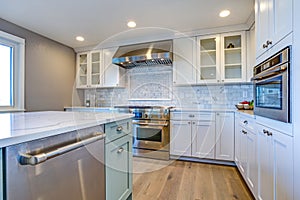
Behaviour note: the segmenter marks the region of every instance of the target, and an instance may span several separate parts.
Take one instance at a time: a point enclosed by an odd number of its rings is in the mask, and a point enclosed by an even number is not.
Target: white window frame
[[[25,77],[25,39],[18,37],[2,31],[0,31],[0,41],[5,44],[9,44],[9,46],[12,46],[14,50],[13,51],[14,56],[13,59],[13,97],[13,106],[0,106],[0,112],[25,111],[24,110],[24,99]]]

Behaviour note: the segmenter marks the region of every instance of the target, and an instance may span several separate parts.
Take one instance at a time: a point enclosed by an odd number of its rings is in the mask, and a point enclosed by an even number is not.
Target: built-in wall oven
[[[290,111],[290,78],[289,74],[290,68],[290,45],[255,67],[254,68],[254,77],[251,79],[254,80],[254,95],[255,99],[254,114],[288,123],[291,122]]]

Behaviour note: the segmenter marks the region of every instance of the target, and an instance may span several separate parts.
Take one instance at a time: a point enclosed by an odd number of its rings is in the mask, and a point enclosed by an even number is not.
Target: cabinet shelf
[[[200,53],[216,53],[216,50],[201,50]]]
[[[228,51],[241,51],[241,47],[236,47],[238,48],[226,48],[223,50]]]

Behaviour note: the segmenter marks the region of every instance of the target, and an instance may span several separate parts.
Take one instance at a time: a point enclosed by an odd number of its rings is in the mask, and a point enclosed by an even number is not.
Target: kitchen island
[[[105,127],[115,127],[111,125],[117,125],[117,128],[125,124],[124,130],[117,131],[125,136],[130,137],[132,114],[106,113],[65,112],[49,111],[45,112],[10,113],[0,114],[0,152],[2,152],[0,158],[0,176],[1,180],[0,187],[0,199],[9,199],[9,192],[17,194],[32,193],[32,189],[46,183],[40,183],[41,179],[48,184],[50,190],[68,181],[76,180],[78,188],[74,188],[79,195],[75,199],[89,198],[92,189],[99,191],[102,186],[95,184],[97,177],[105,184],[105,176],[99,173],[94,176],[90,173],[100,170],[105,173],[106,161],[104,155],[105,144],[103,139],[106,135]],[[67,198],[70,194],[73,200],[75,192],[66,191],[62,191],[62,196],[57,196],[58,190],[50,195],[57,195],[55,199]],[[21,174],[18,179],[18,185],[13,185],[9,177],[15,174],[16,172]],[[52,144],[55,138],[63,147],[53,145],[50,147],[45,148],[44,144]],[[50,199],[46,195],[47,192],[40,192],[39,197],[46,199]],[[42,158],[42,160],[37,159],[26,159],[26,155],[32,158]],[[56,180],[57,184],[50,184],[50,180]],[[10,152],[16,152],[16,156],[10,156]],[[132,152],[127,152],[127,158],[130,158]],[[102,155],[104,162],[96,157]],[[27,181],[31,180],[34,184],[30,185]],[[57,181],[57,174],[60,174],[59,178],[62,179]],[[66,150],[66,147],[71,148],[72,146],[73,150]],[[80,147],[73,148],[75,144],[76,147],[79,143]],[[24,154],[26,163],[22,160]],[[87,161],[91,161],[92,165],[90,166]],[[37,141],[41,141],[44,143],[35,143]],[[106,195],[104,190],[101,195]],[[126,193],[132,194],[131,190]],[[46,173],[48,178],[44,179]],[[17,150],[21,149],[22,154]],[[132,176],[131,172],[126,173]],[[77,174],[72,175],[73,171]],[[94,138],[97,138],[98,144]],[[67,141],[71,139],[72,143]],[[23,181],[23,185],[19,183]],[[29,199],[24,196],[24,199]],[[102,147],[99,147],[100,143]]]

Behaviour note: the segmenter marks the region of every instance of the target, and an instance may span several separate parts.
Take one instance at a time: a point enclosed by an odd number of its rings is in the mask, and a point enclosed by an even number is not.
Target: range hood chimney
[[[124,46],[120,46],[113,57],[112,62],[112,63],[120,66],[126,68],[130,68],[138,66],[164,65],[172,65],[173,56],[172,51],[172,40],[164,40],[166,41],[162,41],[146,43],[131,45]]]

